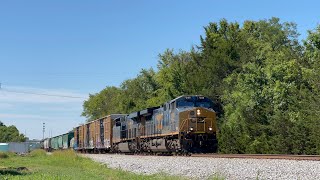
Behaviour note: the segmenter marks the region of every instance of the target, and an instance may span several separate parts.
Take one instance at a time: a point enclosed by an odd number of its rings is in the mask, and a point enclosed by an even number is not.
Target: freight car
[[[107,116],[74,128],[74,150],[82,152],[98,152],[105,153],[110,151],[112,146],[112,128],[114,120],[118,118],[122,118],[126,116],[127,115],[119,114],[113,114]]]
[[[56,136],[51,138],[47,138],[43,140],[43,147],[46,151],[50,152],[54,150],[59,150],[72,148],[73,146],[72,144],[74,136],[74,132],[72,131],[69,132],[58,136]]]
[[[207,97],[196,95],[192,96],[182,96],[165,103],[160,107],[153,107],[140,111],[134,112],[130,114],[113,114],[77,127],[74,130],[74,150],[81,152],[108,152],[141,153],[150,153],[163,152],[168,153],[177,152],[181,153],[198,152],[217,152],[217,140],[216,135],[217,129],[216,114],[213,108],[213,102]]]

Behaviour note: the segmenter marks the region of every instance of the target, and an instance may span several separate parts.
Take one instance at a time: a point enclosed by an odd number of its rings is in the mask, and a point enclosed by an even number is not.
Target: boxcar
[[[106,152],[110,150],[112,145],[112,128],[114,119],[125,116],[127,115],[117,114],[114,114],[107,116],[90,122],[80,126],[74,128],[74,149],[78,151],[89,152]]]
[[[51,151],[51,138],[46,138],[43,142],[43,146],[44,150],[49,151],[47,152]]]
[[[81,125],[75,128],[74,129],[74,148],[73,146],[74,150],[75,150],[79,151],[84,149],[84,128],[85,126],[83,125]]]
[[[53,150],[57,150],[58,148],[58,136],[54,137],[52,137],[50,142],[51,144],[51,149]]]
[[[72,132],[67,133],[62,135],[62,144],[63,142],[62,149],[64,149],[72,148],[70,142],[71,140],[74,136],[74,132],[70,131]]]
[[[62,149],[63,147],[63,135],[59,135],[58,138],[57,142],[58,140],[58,149]]]

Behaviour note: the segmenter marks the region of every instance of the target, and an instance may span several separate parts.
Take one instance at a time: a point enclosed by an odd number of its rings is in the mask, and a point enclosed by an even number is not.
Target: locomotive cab
[[[182,149],[188,152],[217,152],[217,140],[216,135],[217,129],[216,118],[216,114],[213,108],[213,102],[209,99],[203,96],[184,96],[180,97],[174,101],[175,107],[175,113],[171,112],[172,116],[174,114],[178,115],[179,119],[179,123],[178,127],[179,131],[179,137]]]

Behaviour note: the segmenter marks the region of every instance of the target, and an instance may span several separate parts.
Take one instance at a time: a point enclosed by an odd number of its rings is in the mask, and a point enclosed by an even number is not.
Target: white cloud
[[[54,136],[62,134],[67,132],[71,130],[75,127],[84,122],[84,118],[62,117],[50,117],[38,115],[26,114],[0,114],[0,119],[4,124],[8,126],[13,125],[17,127],[21,134],[22,133],[26,133],[29,138],[32,139],[42,139],[43,123],[45,123],[45,137]]]
[[[1,102],[12,103],[22,102],[23,103],[81,103],[88,98],[88,94],[84,94],[73,92],[72,90],[58,89],[43,89],[37,88],[23,87],[11,86],[7,86],[1,90],[0,91],[0,100]],[[78,98],[69,98],[66,96],[73,97],[80,97]],[[46,95],[35,95],[37,94],[48,94]],[[17,92],[27,92],[25,93],[15,93]],[[56,96],[47,96],[49,95],[58,95]],[[36,93],[34,94],[27,94],[29,93]],[[65,96],[66,97],[61,97],[61,96]]]
[[[70,130],[75,126],[85,121],[85,118],[81,117],[82,107],[83,101],[88,98],[88,94],[77,93],[73,90],[63,89],[46,89],[25,87],[9,86],[4,86],[0,92],[0,121],[4,122],[7,125],[15,125],[21,133],[27,132],[27,137],[41,139],[42,137],[42,122],[46,123],[46,133],[51,131],[53,135],[57,135],[60,133],[64,133]],[[45,96],[32,94],[28,94],[9,92],[7,91],[28,92],[39,94],[45,94],[62,96],[83,97],[81,98],[69,98],[63,97]]]
[[[0,108],[3,109],[10,109],[14,107],[14,105],[10,103],[0,103]]]
[[[65,105],[61,106],[63,105],[48,106],[44,106],[40,107],[39,108],[40,111],[44,111],[61,112],[67,112],[82,111],[82,104],[78,104],[74,105],[72,104],[69,104]]]
[[[67,119],[66,117],[53,116],[55,117],[49,116],[38,115],[30,114],[10,114],[0,113],[0,119],[17,120],[23,121],[34,120],[53,121],[51,122],[60,121],[70,120],[72,118]],[[79,118],[80,116],[79,117],[75,117],[75,118]]]
[[[47,118],[39,115],[20,114],[0,114],[0,118],[4,118],[8,119],[13,118],[25,118],[25,119],[29,118],[38,119],[42,119]]]

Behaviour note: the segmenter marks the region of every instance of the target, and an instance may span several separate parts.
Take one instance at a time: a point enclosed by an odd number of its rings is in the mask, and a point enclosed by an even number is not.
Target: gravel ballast
[[[97,162],[105,164],[111,168],[119,168],[123,170],[141,174],[148,174],[165,173],[171,175],[175,175],[188,177],[192,179],[207,179],[215,176],[227,179],[302,179],[300,180],[309,179],[320,179],[320,161],[304,161],[290,160],[268,159],[237,159],[219,158],[197,157],[187,157],[165,156],[137,156],[113,154],[86,154],[82,156],[88,157]]]

